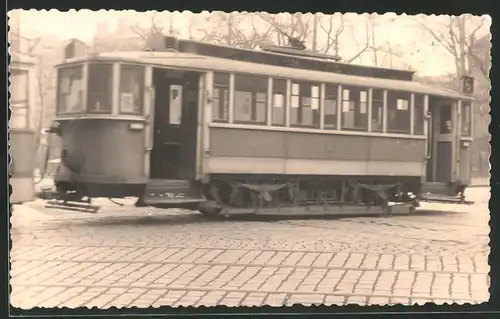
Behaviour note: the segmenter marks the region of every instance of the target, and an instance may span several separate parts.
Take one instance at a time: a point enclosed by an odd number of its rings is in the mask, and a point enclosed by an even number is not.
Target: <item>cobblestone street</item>
[[[15,207],[12,219],[11,283],[12,287],[11,304],[28,310],[33,307],[130,306],[144,307],[167,305],[223,305],[234,306],[312,304],[407,304],[431,302],[442,303],[480,303],[488,300],[489,212],[487,206],[489,188],[470,188],[468,198],[477,202],[472,206],[428,204],[418,214],[389,217],[279,219],[266,217],[209,221],[197,213],[154,210],[115,206],[108,202],[101,213],[96,215],[45,209],[42,201]],[[454,212],[432,211],[443,208]]]

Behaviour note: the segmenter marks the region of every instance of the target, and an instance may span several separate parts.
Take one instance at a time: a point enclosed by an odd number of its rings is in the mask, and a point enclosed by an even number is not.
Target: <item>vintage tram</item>
[[[459,200],[470,180],[470,150],[473,100],[469,94],[423,85],[412,80],[414,72],[343,64],[290,48],[267,48],[263,51],[238,49],[154,35],[149,39],[147,50],[136,52],[120,52],[75,56],[76,48],[68,48],[66,61],[58,66],[57,116],[51,131],[62,138],[61,166],[55,177],[58,205],[76,207],[77,203],[97,197],[120,198],[133,196],[138,198],[137,204],[168,208],[196,209],[207,215],[242,213],[287,213],[308,212],[325,213],[356,208],[382,207],[388,213],[393,205],[418,206],[418,201],[432,195]]]
[[[10,184],[12,188],[11,199],[11,204],[18,204],[35,199],[34,182],[35,156],[36,152],[35,133],[33,118],[36,92],[34,90],[36,66],[36,60],[29,56],[16,52],[10,52],[11,62],[9,66],[10,78],[10,96],[9,103],[11,114],[9,123],[10,137],[10,154],[11,158],[10,167]]]

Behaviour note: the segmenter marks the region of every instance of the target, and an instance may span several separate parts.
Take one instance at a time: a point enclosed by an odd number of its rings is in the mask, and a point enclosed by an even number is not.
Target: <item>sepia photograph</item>
[[[456,16],[336,13],[192,12],[105,10],[15,10],[8,11],[10,202],[10,306],[26,310],[37,308],[123,308],[224,306],[362,305],[480,304],[489,301],[490,167],[490,119],[491,16],[466,14]]]

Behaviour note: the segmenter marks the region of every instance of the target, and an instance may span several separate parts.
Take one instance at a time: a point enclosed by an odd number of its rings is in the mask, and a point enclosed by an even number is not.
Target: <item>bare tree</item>
[[[477,80],[478,86],[475,93],[476,102],[479,106],[474,108],[474,141],[472,145],[472,150],[474,154],[487,154],[489,149],[488,140],[488,133],[486,128],[490,120],[487,111],[489,108],[489,76],[490,58],[488,46],[477,48],[478,40],[482,38],[479,34],[484,31],[484,28],[487,23],[486,17],[476,17],[469,14],[458,16],[450,16],[444,21],[442,25],[430,26],[427,19],[423,18],[419,19],[415,19],[418,25],[428,34],[432,37],[434,44],[443,47],[451,56],[454,60],[456,71],[454,82],[456,87],[461,76],[475,74],[479,73],[481,78]],[[481,155],[478,157],[474,156],[472,160],[473,167],[484,173],[488,171],[488,159]]]
[[[470,73],[470,60],[474,60],[483,75],[488,78],[489,76],[488,71],[489,67],[487,67],[485,62],[477,54],[474,49],[478,37],[477,33],[485,26],[486,21],[486,17],[476,17],[469,14],[458,16],[449,16],[447,22],[443,25],[436,28],[429,26],[426,18],[415,19],[418,25],[430,35],[436,43],[444,48],[451,54],[454,59],[456,68],[457,78]]]
[[[273,35],[276,40],[277,45],[281,46],[287,44],[290,38],[294,38],[300,41],[304,41],[312,35],[313,30],[311,21],[313,17],[310,15],[304,15],[300,13],[297,13],[293,15],[272,15],[264,13],[258,13],[258,16],[263,20],[268,23],[272,30],[269,30],[269,36]]]
[[[257,24],[258,15],[251,13],[241,13],[241,14],[218,12],[212,13],[204,19],[205,28],[197,29],[202,35],[200,40],[223,45],[244,48],[253,49],[270,40],[273,33],[272,25],[265,28],[259,28]]]
[[[158,20],[158,13],[159,12],[155,11],[151,13],[150,12],[149,17],[148,26],[146,27],[141,26],[138,22],[134,22],[130,27],[133,33],[137,35],[142,41],[145,41],[148,37],[149,35],[157,33],[162,33],[162,32],[164,28]]]
[[[337,56],[340,56],[340,37],[345,29],[345,25],[344,16],[341,14],[328,15],[327,27],[321,22],[325,21],[323,16],[319,21],[320,28],[323,30],[327,37],[326,43],[322,50],[325,54],[331,51]],[[339,26],[334,29],[334,21],[337,16],[339,19]]]
[[[382,44],[378,43],[376,29],[378,25],[378,16],[374,15],[366,16],[364,23],[364,39],[361,45],[356,36],[355,28],[359,30],[360,23],[352,24],[343,14],[335,14],[324,17],[320,20],[320,27],[326,36],[326,42],[322,50],[325,54],[331,52],[338,56],[342,56],[342,50],[345,45],[354,42],[357,48],[357,52],[350,57],[342,59],[347,63],[352,63],[357,60],[361,61],[363,56],[368,53],[372,53],[372,63],[376,66],[382,66],[387,64],[392,67],[393,61],[393,57],[402,57],[402,53],[388,41]]]

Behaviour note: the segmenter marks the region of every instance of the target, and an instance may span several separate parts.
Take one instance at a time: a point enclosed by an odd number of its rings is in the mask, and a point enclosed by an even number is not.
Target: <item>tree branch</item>
[[[365,24],[365,31],[366,39],[365,46],[355,55],[349,59],[348,58],[347,63],[351,63],[358,58],[365,52],[367,51],[370,46],[369,37],[369,29],[368,24]]]

